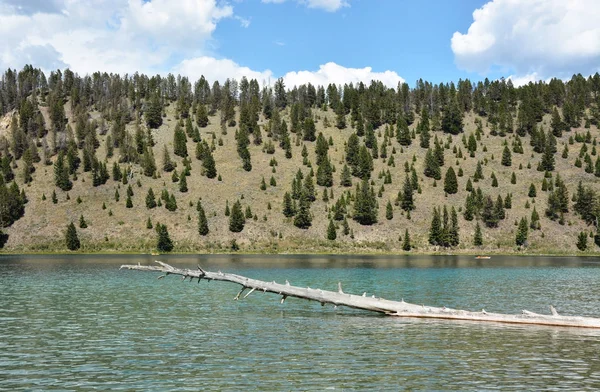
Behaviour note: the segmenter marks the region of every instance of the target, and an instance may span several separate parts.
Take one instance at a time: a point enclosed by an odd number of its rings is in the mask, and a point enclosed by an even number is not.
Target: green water
[[[290,299],[282,306],[276,296],[255,292],[243,301],[232,301],[239,288],[228,283],[189,283],[172,276],[158,281],[155,274],[118,270],[122,263],[151,263],[154,258],[147,256],[0,256],[0,390],[305,390],[489,390],[588,390],[600,388],[600,331],[559,328],[400,319]],[[244,274],[251,277],[312,287],[335,289],[340,280],[346,292],[376,294],[385,298],[467,309],[517,313],[524,309],[548,314],[551,303],[562,313],[600,317],[600,261],[596,259],[495,257],[491,260],[477,261],[470,257],[440,257],[214,256],[191,257],[160,257],[178,267],[202,264],[204,268]]]

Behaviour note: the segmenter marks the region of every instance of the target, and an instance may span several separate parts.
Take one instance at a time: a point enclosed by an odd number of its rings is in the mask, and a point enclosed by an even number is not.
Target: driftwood
[[[488,312],[484,310],[477,312],[412,304],[402,301],[392,301],[373,296],[348,294],[343,292],[341,283],[338,283],[338,291],[331,291],[293,286],[288,283],[282,284],[257,280],[234,274],[204,271],[199,265],[197,269],[182,269],[173,267],[157,260],[158,266],[130,265],[122,265],[120,269],[160,272],[165,273],[157,278],[161,279],[168,275],[177,275],[182,276],[182,280],[188,279],[208,280],[225,281],[239,284],[242,288],[234,298],[234,300],[247,297],[255,291],[259,291],[273,293],[281,296],[281,304],[289,297],[294,297],[319,302],[323,305],[330,304],[377,312],[391,316],[411,318],[453,320],[465,320],[469,321],[532,325],[538,325],[585,328],[600,328],[600,318],[569,316],[559,315],[554,307],[550,305],[551,315],[539,314],[524,310],[519,315],[512,315]]]

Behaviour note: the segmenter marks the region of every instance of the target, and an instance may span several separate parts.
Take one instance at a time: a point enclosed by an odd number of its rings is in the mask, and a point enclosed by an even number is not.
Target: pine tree
[[[146,227],[148,229],[152,229],[153,227],[152,221],[151,220],[149,216],[147,220]]]
[[[331,241],[332,241],[336,240],[337,236],[336,227],[332,219],[330,219],[330,220],[327,231],[327,239]]]
[[[499,218],[497,215],[497,211],[494,207],[494,203],[489,195],[484,199],[483,210],[481,216],[483,221],[487,227],[493,228],[498,226]]]
[[[551,124],[552,134],[556,137],[560,137],[562,136],[562,132],[565,127],[565,124],[564,124],[556,107],[555,108],[554,106],[552,115]]]
[[[157,240],[157,249],[161,252],[168,252],[172,251],[174,246],[167,229],[166,225],[158,223],[156,224]]]
[[[451,211],[450,223],[450,227],[448,231],[448,242],[450,246],[454,247],[458,245],[460,241],[459,229],[457,213],[453,205]]]
[[[179,180],[179,188],[180,192],[184,193],[188,191],[186,176],[187,175],[182,175]]]
[[[340,185],[345,186],[343,187],[348,187],[352,186],[352,182],[351,173],[349,168],[345,163],[342,169],[340,181]]]
[[[393,219],[393,208],[391,203],[388,199],[388,202],[386,206],[386,219],[389,220]]]
[[[303,229],[308,229],[312,224],[312,217],[310,211],[310,201],[305,191],[303,191],[300,197],[298,209],[293,222],[296,227]]]
[[[198,231],[200,235],[205,236],[209,233],[209,229],[207,220],[204,209],[203,209],[202,205],[199,201],[197,206],[198,214]]]
[[[414,191],[414,186],[409,178],[407,173],[403,187],[401,206],[403,210],[408,212],[415,209],[413,193]]]
[[[438,208],[434,207],[433,211],[433,215],[429,232],[429,243],[432,245],[442,245],[442,227],[440,214]]]
[[[463,130],[462,114],[456,99],[453,99],[444,111],[441,127],[444,132],[456,135],[462,132]]]
[[[127,195],[126,204],[126,208],[132,208],[133,206],[132,200],[130,195]]]
[[[586,232],[583,231],[579,233],[578,238],[576,245],[577,247],[580,251],[585,251],[587,248],[587,238],[588,236]]]
[[[196,112],[196,122],[199,127],[204,128],[208,125],[209,120],[208,117],[208,113],[205,105],[201,103],[199,103]]]
[[[149,189],[146,196],[146,206],[148,209],[152,209],[156,207],[157,204],[155,199],[155,195],[152,188],[149,188]]]
[[[75,226],[72,221],[67,227],[66,233],[65,234],[65,238],[67,249],[72,251],[77,250],[79,249],[81,245],[77,233]]]
[[[295,213],[293,206],[292,198],[291,197],[289,192],[284,193],[282,213],[283,212],[284,216],[289,217],[287,218],[292,217]]]
[[[412,142],[412,141],[408,125],[403,115],[399,115],[397,121],[397,130],[396,132],[398,143],[403,146],[409,146]]]
[[[303,140],[308,141],[315,141],[316,139],[316,129],[314,121],[311,117],[307,117],[304,122],[303,131]]]
[[[146,122],[149,128],[158,128],[162,123],[162,107],[158,93],[154,93],[151,98],[150,103],[145,113]]]
[[[62,191],[68,191],[72,189],[72,183],[69,177],[69,169],[67,165],[65,165],[64,154],[61,150],[58,155],[57,159],[54,166],[54,171],[55,185],[59,187]]]
[[[446,173],[444,181],[444,192],[450,194],[454,194],[458,192],[458,184],[456,175],[454,169],[451,167],[449,167]]]
[[[501,163],[503,166],[507,166],[508,167],[512,165],[512,157],[511,152],[507,145],[505,145],[503,152]]]
[[[246,220],[244,215],[240,201],[238,199],[234,204],[231,210],[229,221],[229,230],[236,233],[241,232],[244,228]]]
[[[425,161],[424,175],[428,177],[437,180],[441,180],[441,172],[438,160],[436,158],[433,153],[431,149],[428,149],[426,154]]]
[[[166,172],[170,172],[174,170],[175,169],[175,165],[172,161],[166,145],[165,143],[163,150],[163,170]]]
[[[174,154],[181,157],[188,157],[187,144],[187,140],[186,135],[184,131],[178,122],[175,127],[173,144],[174,148]]]
[[[377,222],[377,211],[378,207],[375,195],[371,191],[367,179],[365,178],[360,185],[358,183],[356,189],[354,205],[354,213],[353,218],[362,225],[371,225]]]
[[[480,161],[478,161],[477,164],[475,172],[473,176],[473,180],[474,182],[478,182],[480,180],[484,179],[483,171],[482,166]]]
[[[522,217],[519,223],[516,235],[515,242],[517,246],[521,246],[526,245],[527,240],[528,236],[528,223],[526,218]]]
[[[84,218],[82,214],[81,216],[80,214],[79,227],[83,229],[88,227],[87,223]]]
[[[409,229],[405,229],[405,233],[403,241],[402,248],[405,251],[410,251],[412,248],[410,236],[408,230]]]
[[[530,197],[535,198],[537,195],[535,184],[531,183],[529,188],[528,195]]]
[[[474,240],[473,239],[474,246],[481,246],[483,245],[483,241],[481,228],[478,221],[477,221],[475,229]]]

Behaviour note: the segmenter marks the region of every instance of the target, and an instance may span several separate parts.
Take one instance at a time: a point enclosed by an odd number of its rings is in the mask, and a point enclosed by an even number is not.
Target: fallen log
[[[233,299],[238,301],[244,293],[249,290],[242,298],[246,298],[255,291],[259,291],[273,293],[281,296],[281,304],[289,297],[294,297],[318,302],[322,305],[330,304],[377,312],[392,316],[410,318],[475,321],[515,324],[587,328],[600,328],[600,318],[559,315],[554,307],[550,305],[551,315],[545,315],[523,310],[521,314],[513,315],[487,312],[483,308],[480,312],[453,309],[444,307],[436,307],[406,303],[403,299],[399,301],[394,301],[372,296],[348,294],[343,291],[339,282],[337,291],[331,291],[293,286],[288,283],[282,284],[274,282],[267,282],[229,273],[204,271],[199,265],[197,269],[181,269],[157,260],[158,266],[132,265],[122,265],[120,269],[157,272],[165,273],[157,278],[160,279],[172,274],[182,276],[182,280],[189,279],[207,280],[224,281],[238,284],[243,287]]]

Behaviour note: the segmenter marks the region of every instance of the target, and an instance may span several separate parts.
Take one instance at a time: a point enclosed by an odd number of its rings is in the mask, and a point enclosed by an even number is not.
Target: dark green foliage
[[[200,235],[204,236],[208,234],[209,232],[208,222],[206,217],[205,212],[200,202],[199,201],[197,206],[198,216],[198,231]]]
[[[444,132],[456,135],[463,131],[463,116],[461,111],[456,100],[452,100],[449,106],[445,110],[443,115],[441,127]]]
[[[507,145],[505,145],[502,156],[501,164],[508,167],[512,165],[512,157],[511,152]]]
[[[175,169],[175,165],[172,161],[166,145],[165,143],[163,150],[163,170],[166,172],[170,172],[174,170]]]
[[[412,248],[411,241],[408,229],[405,229],[404,239],[403,240],[402,249],[405,251],[410,251]]]
[[[146,122],[149,128],[158,128],[162,123],[162,105],[158,93],[153,93],[150,102],[145,112],[145,116]]]
[[[205,105],[199,103],[196,112],[196,122],[199,127],[203,128],[207,126],[209,121],[208,118],[208,113]]]
[[[330,219],[329,224],[327,230],[327,239],[331,241],[332,241],[336,240],[337,236],[336,227],[333,221],[333,220]]]
[[[482,166],[480,161],[478,161],[477,164],[475,172],[473,176],[473,180],[474,182],[478,182],[480,180],[484,179],[483,171]]]
[[[537,193],[535,185],[532,183],[531,183],[529,188],[528,195],[530,197],[535,198],[537,195]]]
[[[75,226],[72,221],[67,227],[66,233],[65,234],[65,238],[67,249],[73,251],[78,250],[81,246]]]
[[[377,216],[378,204],[375,195],[370,188],[366,177],[361,184],[357,184],[356,192],[355,195],[353,219],[362,225],[371,225],[377,222]]]
[[[308,141],[315,141],[316,139],[316,129],[315,124],[313,119],[309,117],[307,117],[304,122],[303,127],[303,140]]]
[[[579,233],[576,245],[577,247],[580,251],[584,251],[586,250],[588,246],[587,243],[587,238],[588,236],[586,232],[583,231]]]
[[[483,240],[481,228],[478,221],[477,221],[475,229],[474,238],[473,242],[474,246],[482,246],[483,244]]]
[[[174,154],[181,157],[188,157],[187,144],[187,140],[186,135],[184,131],[178,122],[175,127],[173,144],[174,148]]]
[[[54,166],[54,173],[55,185],[64,191],[68,191],[68,190],[72,189],[72,183],[69,177],[69,167],[65,163],[64,155],[62,151],[58,155],[58,156]]]
[[[293,207],[293,202],[289,192],[286,192],[284,195],[283,202],[283,206],[282,211],[284,215],[285,216],[289,218],[295,215],[295,211]]]
[[[522,246],[527,244],[528,232],[528,223],[526,218],[522,217],[519,223],[515,239],[515,242],[517,246]]]
[[[556,137],[561,137],[565,126],[556,107],[554,107],[553,110],[551,124],[552,134]]]
[[[386,206],[386,219],[389,220],[393,219],[393,209],[392,205],[390,201],[389,200]]]
[[[412,143],[412,141],[408,125],[403,115],[398,116],[396,127],[397,126],[396,134],[399,145],[408,146]],[[430,143],[428,139],[425,144]],[[424,144],[422,139],[422,146]]]
[[[497,227],[499,222],[500,218],[491,197],[487,196],[484,200],[482,214],[481,212],[481,217],[483,221],[487,227],[492,228]]]
[[[425,165],[424,172],[425,176],[438,180],[442,179],[441,178],[441,171],[440,167],[439,162],[434,155],[431,149],[428,149],[426,154],[425,161]]]
[[[443,236],[441,219],[439,211],[437,207],[434,206],[432,219],[429,232],[429,243],[432,245],[442,245],[443,241]]]
[[[133,206],[132,200],[130,195],[127,195],[126,204],[126,208],[132,208]]]
[[[186,176],[187,175],[183,174],[182,175],[179,180],[179,191],[183,193],[187,192],[188,190]]]
[[[157,250],[161,252],[168,252],[172,251],[174,246],[167,229],[166,225],[158,223],[156,224],[157,240]]]
[[[10,186],[4,184],[2,177],[0,177],[0,228],[10,226],[24,215],[25,207],[27,200],[23,192],[19,188],[16,182],[12,182]],[[56,197],[53,192],[54,198]]]
[[[409,178],[407,173],[403,187],[401,202],[401,207],[403,210],[408,212],[415,209],[414,198],[414,187]]]
[[[312,217],[310,211],[310,201],[307,194],[303,191],[300,198],[299,203],[298,209],[293,222],[295,226],[301,229],[308,229],[312,224]]]
[[[244,228],[246,221],[242,208],[240,201],[239,200],[234,203],[231,212],[229,219],[229,231],[236,233],[241,232]]]
[[[333,171],[331,163],[327,156],[324,160],[322,160],[317,169],[317,184],[320,186],[331,187],[333,184]]]
[[[146,223],[146,228],[148,229],[152,229],[153,227],[152,221],[151,220],[149,216]]]
[[[87,223],[84,218],[82,214],[81,216],[80,214],[79,227],[83,229],[88,227]]]
[[[451,167],[449,167],[445,175],[444,182],[444,192],[448,193],[449,194],[456,194],[458,191],[458,183],[456,175],[454,169]]]

